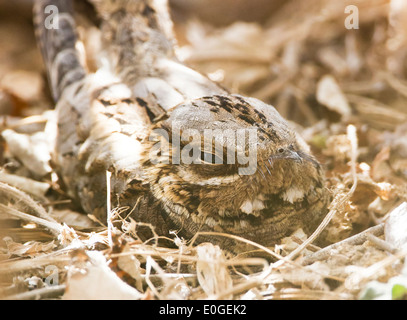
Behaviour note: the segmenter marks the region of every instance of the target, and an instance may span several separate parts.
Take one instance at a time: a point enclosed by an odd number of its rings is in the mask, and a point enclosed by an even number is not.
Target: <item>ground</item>
[[[106,228],[79,212],[60,188],[49,163],[52,135],[44,126],[52,117],[53,102],[50,95],[40,54],[35,42],[31,21],[31,1],[20,0],[11,2],[0,1],[0,115],[1,119],[0,194],[0,296],[13,299],[52,298],[197,299],[401,299],[407,296],[407,272],[404,264],[407,222],[407,105],[406,59],[407,42],[407,4],[397,0],[367,0],[343,1],[325,0],[222,1],[202,0],[190,3],[180,0],[171,1],[180,59],[236,93],[253,96],[271,104],[300,132],[324,167],[333,199],[328,217],[308,241],[300,231],[273,248],[252,247],[262,253],[260,257],[228,256],[217,247],[209,244],[195,246],[173,236],[178,249],[158,247],[151,243],[142,243],[131,237],[134,227],[133,221],[126,224],[127,232],[111,239]],[[91,37],[91,32],[85,28],[79,30],[82,37]]]

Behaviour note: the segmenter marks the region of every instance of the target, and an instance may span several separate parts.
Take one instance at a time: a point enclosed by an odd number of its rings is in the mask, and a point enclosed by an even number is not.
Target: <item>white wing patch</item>
[[[240,210],[245,213],[248,214],[252,214],[255,212],[257,212],[265,208],[263,201],[259,199],[255,199],[254,201],[247,200],[241,205]]]
[[[283,198],[284,200],[289,202],[292,203],[296,202],[297,200],[301,200],[304,196],[304,191],[300,189],[295,187],[291,187],[283,194]]]

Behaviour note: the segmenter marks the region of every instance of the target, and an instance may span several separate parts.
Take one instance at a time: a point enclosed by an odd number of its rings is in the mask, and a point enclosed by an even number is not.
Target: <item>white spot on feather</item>
[[[304,194],[304,191],[300,189],[293,187],[291,188],[289,188],[283,195],[283,199],[288,202],[293,203],[298,200],[303,198]]]
[[[265,208],[265,206],[262,200],[258,199],[256,199],[253,201],[247,200],[241,205],[240,210],[245,213],[248,214],[253,214],[257,215],[259,213],[257,212]]]
[[[257,211],[261,210],[265,208],[263,201],[262,201],[259,199],[255,199],[253,202],[253,210]]]
[[[251,214],[253,210],[253,205],[251,201],[250,200],[246,200],[241,206],[240,209],[241,211],[247,214]]]
[[[217,223],[216,220],[210,217],[206,218],[205,222],[208,226],[212,227],[212,228],[216,226]]]

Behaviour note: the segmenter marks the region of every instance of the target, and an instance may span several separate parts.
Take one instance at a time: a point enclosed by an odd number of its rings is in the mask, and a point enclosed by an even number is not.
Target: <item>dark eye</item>
[[[285,149],[284,148],[280,148],[276,151],[278,151],[278,153],[284,153]]]
[[[212,162],[212,157],[213,155],[211,153],[201,152],[201,157],[200,157],[202,161],[210,163]]]
[[[223,160],[218,156],[215,154],[205,152],[201,152],[201,160],[204,162],[214,164],[223,164]]]

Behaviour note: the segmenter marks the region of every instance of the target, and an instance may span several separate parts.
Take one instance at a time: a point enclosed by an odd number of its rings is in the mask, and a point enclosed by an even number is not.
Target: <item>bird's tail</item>
[[[64,89],[71,84],[82,79],[86,74],[85,68],[80,61],[80,56],[76,46],[77,40],[75,23],[73,15],[73,10],[71,0],[36,0],[34,3],[34,23],[36,36],[41,50],[46,67],[53,97],[56,102],[61,96]]]
[[[112,65],[115,72],[125,83],[131,83],[132,78],[155,75],[150,73],[155,69],[155,62],[160,58],[174,58],[175,38],[173,34],[173,25],[170,17],[167,0],[89,0],[94,6],[98,14],[101,19],[102,43],[105,50],[109,55],[108,59]]]

